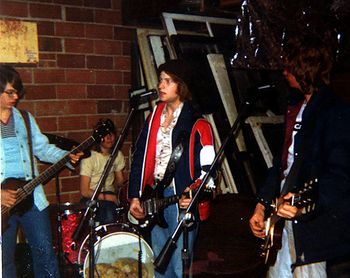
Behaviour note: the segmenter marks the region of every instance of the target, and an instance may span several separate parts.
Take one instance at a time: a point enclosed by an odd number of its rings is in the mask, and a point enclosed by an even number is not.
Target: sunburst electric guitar
[[[277,215],[277,211],[279,206],[282,202],[289,202],[290,204],[299,208],[303,208],[303,212],[307,213],[313,210],[315,205],[315,196],[318,179],[314,179],[304,184],[304,188],[294,195],[291,199],[287,200],[282,200],[282,198],[277,199],[272,206],[273,210],[270,216],[266,219],[265,223],[265,227],[266,235],[263,243],[261,246],[261,252],[260,254],[264,261],[266,265],[273,265],[276,259],[278,251],[282,248],[282,232],[284,227],[284,223],[283,218]]]
[[[70,160],[70,153],[78,153],[86,149],[95,143],[98,142],[106,135],[110,132],[112,127],[106,122],[102,122],[94,131],[92,135],[78,146],[74,148],[71,152],[67,154],[57,162],[48,168],[38,176],[30,181],[26,181],[18,179],[12,178],[8,178],[2,182],[1,189],[6,189],[17,190],[17,198],[15,204],[11,207],[6,207],[1,204],[1,215],[2,233],[6,229],[8,225],[7,223],[9,216],[15,213],[21,215],[31,208],[33,204],[33,197],[32,193],[37,186],[44,183],[49,181],[52,177],[65,167],[65,166]]]

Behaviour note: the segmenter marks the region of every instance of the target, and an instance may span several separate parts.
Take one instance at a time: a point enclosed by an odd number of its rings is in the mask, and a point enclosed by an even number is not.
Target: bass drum
[[[94,244],[95,258],[95,277],[139,277],[139,271],[142,271],[142,278],[150,278],[154,277],[153,252],[151,248],[148,244],[139,234],[137,230],[126,224],[122,223],[101,225],[95,228],[96,239]],[[81,267],[81,275],[86,278],[89,277],[89,246],[90,234],[83,241],[78,254],[78,262]],[[142,264],[139,263],[141,260]]]

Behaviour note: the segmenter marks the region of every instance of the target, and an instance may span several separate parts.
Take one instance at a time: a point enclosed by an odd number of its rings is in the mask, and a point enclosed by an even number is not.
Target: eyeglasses
[[[6,93],[9,97],[14,98],[15,93],[19,98],[21,95],[20,93],[19,95],[19,92],[15,90],[5,90],[4,93]]]
[[[175,83],[174,80],[173,80],[170,78],[160,78],[158,84],[160,84],[164,81],[167,86],[168,86],[173,83]]]

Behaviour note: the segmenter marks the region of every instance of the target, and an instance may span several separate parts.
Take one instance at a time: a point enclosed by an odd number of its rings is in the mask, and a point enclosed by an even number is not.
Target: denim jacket
[[[49,143],[48,138],[42,134],[33,116],[29,113],[30,122],[32,138],[33,155],[41,161],[52,163],[56,162],[65,155],[67,151],[62,150],[54,145]],[[31,162],[27,134],[24,120],[18,109],[12,107],[16,135],[18,142],[18,149],[22,160],[17,163],[22,163],[25,175],[24,179],[28,181],[32,179]],[[39,210],[43,210],[49,205],[45,195],[44,190],[42,185],[38,185],[34,191],[34,204]],[[1,166],[0,177],[1,182],[10,177],[6,176],[5,170],[6,157],[4,151],[2,139],[0,137],[0,162]],[[38,171],[36,164],[34,162],[34,172],[37,177]],[[18,167],[16,162],[12,167]]]

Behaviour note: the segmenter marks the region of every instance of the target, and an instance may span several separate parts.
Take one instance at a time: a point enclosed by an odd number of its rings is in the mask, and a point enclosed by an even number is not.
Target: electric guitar
[[[26,181],[19,179],[12,178],[8,178],[3,181],[1,185],[1,189],[6,189],[17,190],[17,196],[15,204],[11,207],[6,207],[1,204],[1,216],[2,232],[8,227],[7,222],[10,215],[15,214],[22,215],[33,206],[33,197],[32,193],[37,186],[44,183],[49,181],[54,175],[64,168],[64,167],[70,160],[69,154],[74,153],[78,153],[94,144],[95,142],[99,142],[103,137],[109,133],[112,127],[107,122],[103,122],[96,128],[91,136],[74,149],[59,160],[59,161],[52,165],[31,181]]]
[[[201,183],[201,179],[197,179],[194,183],[190,185],[190,191],[184,192],[180,195],[175,195],[167,197],[163,197],[164,187],[160,186],[146,186],[144,190],[140,199],[141,206],[145,213],[145,219],[135,219],[129,212],[128,215],[129,221],[134,224],[138,224],[141,228],[145,228],[156,224],[165,229],[168,225],[163,215],[163,211],[166,207],[179,201],[183,195],[190,197],[192,193],[192,191],[198,189]],[[207,191],[210,189],[204,189]]]
[[[277,252],[281,249],[282,245],[282,234],[284,226],[284,222],[282,218],[276,214],[279,206],[281,202],[289,202],[290,204],[299,208],[303,208],[303,213],[307,213],[313,210],[315,206],[315,197],[317,184],[318,182],[316,178],[305,183],[303,189],[293,196],[291,199],[287,200],[278,199],[272,204],[273,210],[270,216],[266,219],[265,224],[265,230],[266,235],[263,243],[261,246],[261,251],[260,255],[264,260],[265,265],[273,265],[277,257]]]

